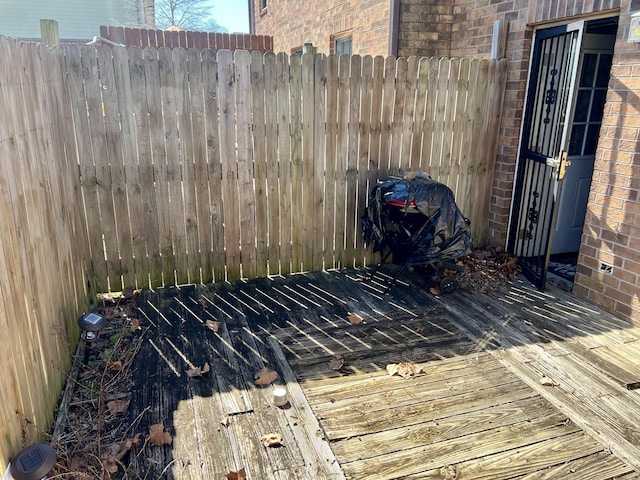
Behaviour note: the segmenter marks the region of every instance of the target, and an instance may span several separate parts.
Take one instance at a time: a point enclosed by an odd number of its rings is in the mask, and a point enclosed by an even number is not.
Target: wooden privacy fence
[[[378,178],[420,168],[453,188],[463,212],[472,220],[476,242],[484,242],[506,62],[447,59],[396,59],[272,54],[200,50],[74,46],[52,49],[33,44],[23,44],[0,37],[0,232],[0,328],[7,338],[0,352],[0,471],[6,460],[49,428],[78,335],[77,317],[90,307],[90,296],[102,290],[240,278],[362,264],[372,260],[361,242],[360,221],[370,188]]]
[[[100,36],[128,47],[135,46],[143,47],[151,46],[155,47],[208,49],[215,51],[225,49],[233,50],[242,49],[253,51],[269,52],[273,50],[273,37],[266,35],[254,35],[235,33],[206,32],[194,31],[181,31],[110,26],[100,26]]]
[[[72,107],[94,277],[100,290],[224,280],[357,265],[371,261],[360,236],[360,221],[372,183],[385,176],[419,168],[452,188],[463,212],[471,219],[475,243],[485,242],[490,195],[506,69],[506,61],[412,58],[296,56],[242,51],[212,51],[71,46],[64,49],[70,101]]]
[[[78,337],[77,315],[87,309],[89,296],[85,274],[88,270],[88,248],[79,179],[73,127],[62,65],[58,52],[32,44],[20,44],[0,37],[0,330],[3,336],[0,361],[0,473],[5,471],[6,461],[24,446],[40,439],[40,435],[49,429]]]

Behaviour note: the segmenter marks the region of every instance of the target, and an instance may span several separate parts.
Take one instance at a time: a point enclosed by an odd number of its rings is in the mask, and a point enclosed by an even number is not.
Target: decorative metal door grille
[[[541,31],[536,34],[525,114],[511,224],[507,248],[517,256],[525,274],[538,288],[544,288],[554,217],[555,202],[560,188],[559,179],[560,165],[565,137],[565,124],[568,120],[572,83],[574,77],[580,30],[569,30],[564,26]]]

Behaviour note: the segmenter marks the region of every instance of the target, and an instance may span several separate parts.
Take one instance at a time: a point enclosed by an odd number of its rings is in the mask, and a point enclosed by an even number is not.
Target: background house
[[[541,287],[544,283],[549,255],[573,256],[578,259],[573,293],[590,300],[631,321],[640,322],[640,158],[637,153],[640,122],[638,87],[640,80],[640,48],[631,22],[640,11],[639,0],[594,0],[579,2],[560,0],[554,2],[457,0],[434,2],[426,0],[367,0],[298,2],[291,0],[252,0],[252,33],[274,35],[274,51],[296,52],[308,41],[322,53],[350,53],[362,55],[439,56],[486,58],[497,53],[495,39],[506,35],[506,50],[499,53],[509,61],[509,78],[504,102],[490,213],[490,236],[498,243],[502,243],[519,256],[529,276]]]
[[[12,1],[0,2],[0,34],[5,36],[26,39],[40,39],[40,19],[49,19],[58,21],[60,38],[64,41],[74,40],[87,41],[99,34],[101,25],[154,26],[154,0],[105,0],[98,2],[88,2],[84,0],[64,0],[53,2],[45,0],[32,0],[28,2]]]

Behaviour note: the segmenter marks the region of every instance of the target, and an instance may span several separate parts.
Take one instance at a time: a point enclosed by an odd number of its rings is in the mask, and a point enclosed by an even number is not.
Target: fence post
[[[54,20],[44,19],[40,19],[41,39],[42,43],[48,46],[59,46],[59,26],[58,22]]]

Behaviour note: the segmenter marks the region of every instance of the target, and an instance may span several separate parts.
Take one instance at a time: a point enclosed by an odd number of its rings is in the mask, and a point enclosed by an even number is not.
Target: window
[[[344,55],[352,55],[352,35],[343,37],[335,39],[335,52],[337,56]]]
[[[260,0],[261,9],[264,10],[268,9],[267,8],[267,0]]]

